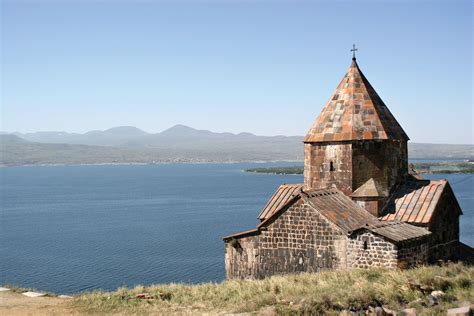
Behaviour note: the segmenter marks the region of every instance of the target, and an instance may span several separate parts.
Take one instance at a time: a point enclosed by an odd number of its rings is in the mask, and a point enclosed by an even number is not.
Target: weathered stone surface
[[[347,237],[343,235],[339,228],[324,218],[310,206],[300,201],[293,205],[270,225],[266,231],[262,231],[260,235],[247,237],[238,239],[239,246],[232,246],[230,242],[225,243],[225,259],[227,278],[261,278],[277,274],[305,272],[315,272],[325,269],[337,269],[346,267],[346,243]]]
[[[305,143],[304,152],[305,160],[304,167],[305,189],[314,189],[327,188],[333,185],[348,195],[372,178],[380,187],[384,192],[389,192],[394,185],[403,181],[408,174],[408,169],[407,146],[406,142],[396,141],[371,141],[355,142]]]
[[[344,193],[349,194],[353,192],[352,176],[352,147],[351,143],[323,144],[304,144],[304,181],[305,189],[315,189],[328,188],[334,185]]]
[[[441,297],[445,296],[445,293],[443,291],[437,290],[435,291],[433,291],[429,294],[432,296],[438,299],[443,298]]]
[[[454,196],[450,190],[443,193],[440,198],[435,210],[431,221],[427,227],[432,233],[432,237],[430,240],[430,252],[429,261],[433,263],[439,260],[449,260],[454,258],[459,251],[458,244],[459,246],[459,214],[456,209],[456,202]]]
[[[398,255],[398,249],[394,244],[376,235],[369,231],[364,231],[348,239],[347,256],[348,266],[352,268],[384,267],[396,268],[398,263],[397,257]]]
[[[402,315],[405,316],[416,316],[417,314],[417,312],[415,308],[407,308],[409,309],[405,309],[402,311]]]
[[[41,293],[29,291],[27,292],[22,293],[22,295],[29,297],[41,297],[46,295],[45,293]]]
[[[384,315],[390,316],[394,316],[398,314],[397,313],[389,308],[384,306],[382,307],[383,309]]]
[[[448,308],[447,315],[454,316],[468,316],[472,315],[472,309],[468,306],[463,306],[465,307],[461,307],[449,309]]]
[[[277,274],[305,272],[316,272],[326,269],[335,269],[381,267],[409,267],[426,262],[428,254],[428,246],[426,239],[395,243],[368,230],[361,230],[349,236],[333,223],[319,213],[316,209],[301,199],[294,203],[263,230],[259,234],[226,241],[225,246],[225,257],[226,275],[228,279],[236,278],[243,279],[262,278]]]
[[[353,186],[353,191],[355,190],[372,178],[381,188],[384,192],[390,192],[394,185],[403,181],[408,176],[408,164],[407,145],[406,141],[368,141],[364,142],[353,142],[351,146],[352,150],[352,162],[353,176],[352,180]]]
[[[397,246],[399,247],[398,255],[398,268],[407,268],[419,266],[427,263],[429,252],[429,244],[422,240],[416,239],[412,240],[406,241]]]

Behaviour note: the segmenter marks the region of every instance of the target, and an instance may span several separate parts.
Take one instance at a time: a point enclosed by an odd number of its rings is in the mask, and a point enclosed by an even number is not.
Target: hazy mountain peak
[[[186,131],[198,131],[198,130],[188,126],[180,124],[177,124],[167,129],[160,133],[163,133],[174,132],[179,131],[177,132]]]
[[[12,134],[0,134],[0,140],[1,144],[12,143],[27,143],[28,141],[16,135]]]
[[[240,136],[244,136],[248,137],[255,136],[257,135],[247,132],[242,132],[236,135]]]
[[[130,136],[138,136],[147,135],[148,133],[138,128],[131,126],[117,126],[119,127],[114,127],[103,131],[103,133],[119,135]]]

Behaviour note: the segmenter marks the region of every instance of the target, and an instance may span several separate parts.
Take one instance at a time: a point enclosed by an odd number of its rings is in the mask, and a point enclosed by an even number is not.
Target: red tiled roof
[[[416,224],[428,224],[431,220],[433,214],[442,194],[446,188],[449,185],[447,180],[412,180],[404,183],[397,188],[382,211],[383,216],[380,219],[384,221],[389,221],[396,220]]]
[[[389,221],[385,222],[381,221],[354,202],[350,198],[340,191],[336,189],[322,189],[307,191],[302,191],[302,184],[296,184],[294,185],[281,185],[264,208],[259,217],[262,221],[256,229],[243,232],[224,237],[224,241],[233,238],[241,238],[260,234],[261,229],[262,230],[280,216],[291,203],[301,199],[342,230],[345,234],[350,234],[361,229],[366,229],[385,237],[395,242],[421,237],[430,234],[428,230],[397,221]]]
[[[257,235],[260,233],[258,229],[251,229],[253,230],[249,230],[234,234],[223,237],[223,240],[228,240],[234,238],[240,238]]]
[[[303,186],[302,184],[284,184],[280,185],[276,192],[274,193],[261,212],[258,216],[258,219],[262,220],[262,221],[268,218],[289,201],[300,193]]]
[[[336,189],[323,189],[306,192],[304,192],[303,197],[308,203],[330,221],[347,233],[351,232],[368,224],[376,225],[380,221],[340,191]]]
[[[398,242],[409,240],[426,236],[432,234],[426,229],[398,221],[390,221],[382,222],[382,221],[375,225],[369,225],[364,228],[374,233],[382,236],[388,239],[393,241]]]
[[[409,138],[381,99],[361,71],[356,61],[354,59],[348,71],[342,80],[305,137],[304,142],[317,142],[338,141],[361,140],[408,140]]]

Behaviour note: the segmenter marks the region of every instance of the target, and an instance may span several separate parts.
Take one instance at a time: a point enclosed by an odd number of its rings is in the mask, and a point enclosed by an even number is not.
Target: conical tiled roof
[[[342,80],[305,137],[304,142],[348,141],[357,140],[408,140],[408,137],[389,110],[370,84],[360,69],[354,57],[352,63],[348,71]]]

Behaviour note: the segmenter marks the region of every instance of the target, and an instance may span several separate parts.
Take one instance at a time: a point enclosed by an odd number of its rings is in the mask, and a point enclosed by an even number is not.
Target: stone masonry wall
[[[225,242],[225,262],[226,278],[229,279],[235,278],[242,279],[253,279],[257,274],[259,261],[258,252],[259,235],[255,236],[251,236],[232,240]]]
[[[347,246],[347,266],[351,268],[385,267],[392,268],[397,267],[397,246],[394,244],[368,231],[364,230],[357,233],[350,238],[349,238]]]
[[[429,229],[432,233],[430,242],[429,259],[430,262],[435,262],[438,260],[447,260],[452,259],[458,254],[459,230],[459,211],[456,204],[454,195],[450,189],[446,189],[443,193],[434,212],[432,220],[430,224]]]
[[[267,231],[263,231],[261,237],[261,243],[259,247],[263,258],[261,265],[260,276],[266,276],[277,274],[299,272],[315,272],[329,268],[337,268],[344,264],[345,259],[341,258],[345,251],[344,237],[337,227],[325,219],[311,207],[300,200],[292,206],[273,223],[269,226]]]
[[[416,239],[401,243],[398,247],[398,268],[408,268],[426,264],[428,261],[428,256],[429,244],[426,238]]]
[[[348,267],[357,268],[380,267],[397,268],[408,268],[427,263],[428,259],[429,242],[427,238],[420,238],[402,242],[397,245],[395,243],[366,230],[362,230],[349,238],[347,249],[348,251]]]
[[[315,272],[325,269],[340,269],[346,267],[346,238],[336,226],[329,222],[301,200],[290,207],[258,236],[237,239],[242,249],[233,247],[230,242],[226,242],[226,272],[227,278],[262,278],[277,274],[305,272]]]
[[[408,166],[407,143],[395,141],[364,141],[362,142],[353,142],[352,147],[352,186],[354,190],[362,185],[371,178],[372,178],[387,190],[387,194],[395,184],[402,181],[407,176],[408,170]]]
[[[363,198],[356,197],[352,197],[353,201],[357,203],[357,204],[376,217],[379,217],[382,206],[386,199],[382,198],[369,198],[361,197]]]
[[[407,143],[395,141],[354,141],[345,143],[306,143],[304,150],[304,184],[306,189],[312,189],[327,188],[335,184],[337,188],[346,194],[350,194],[372,177],[389,192],[393,185],[401,181],[407,176],[408,168]]]
[[[305,189],[313,189],[328,188],[335,184],[337,188],[346,194],[351,194],[353,190],[352,183],[352,151],[350,143],[339,143],[335,144],[331,143],[308,143],[304,145],[304,183]]]

